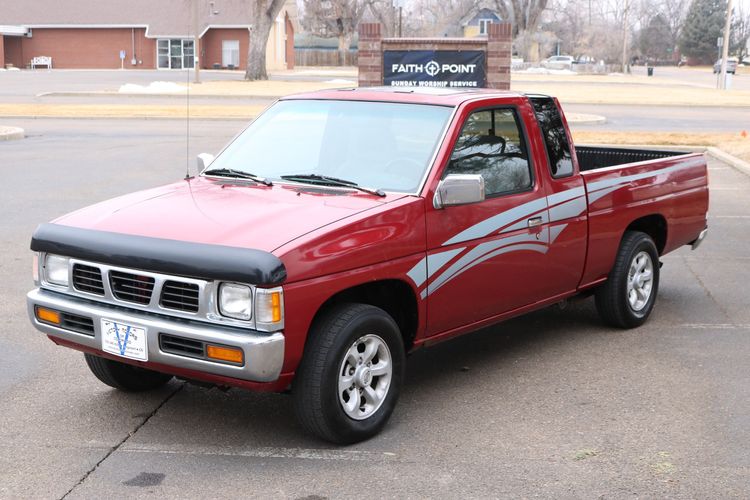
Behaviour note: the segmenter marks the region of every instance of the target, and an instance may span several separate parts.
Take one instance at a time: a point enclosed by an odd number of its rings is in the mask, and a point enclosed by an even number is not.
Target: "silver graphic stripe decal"
[[[460,232],[443,243],[444,246],[482,238],[495,233],[504,233],[527,228],[529,218],[533,216],[541,217],[543,224],[552,224],[543,229],[538,240],[536,234],[525,234],[502,238],[480,243],[472,247],[463,247],[431,254],[424,258],[407,273],[419,288],[428,283],[420,294],[423,299],[466,271],[493,257],[511,252],[524,250],[546,253],[568,224],[553,225],[557,222],[581,216],[587,210],[587,193],[583,185],[531,201],[483,220]],[[588,203],[592,203],[632,182],[648,178],[672,173],[679,170],[700,165],[700,158],[693,162],[689,162],[653,171],[597,181],[587,184],[588,192]],[[429,282],[446,264],[466,250],[470,249],[438,275],[433,281]]]

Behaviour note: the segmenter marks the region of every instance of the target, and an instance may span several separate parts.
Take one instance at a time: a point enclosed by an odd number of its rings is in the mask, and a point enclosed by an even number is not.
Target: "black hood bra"
[[[132,235],[72,227],[56,224],[46,223],[39,225],[32,237],[31,250],[56,254],[79,259],[153,272],[203,279],[230,281],[266,286],[274,286],[283,283],[287,276],[284,264],[274,254],[261,250],[181,241]]]

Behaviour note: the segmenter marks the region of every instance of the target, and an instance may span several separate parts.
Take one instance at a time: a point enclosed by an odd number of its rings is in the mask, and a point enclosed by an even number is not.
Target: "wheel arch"
[[[660,214],[653,214],[641,217],[633,221],[625,228],[621,240],[628,231],[640,231],[650,236],[656,247],[659,255],[662,255],[667,243],[668,229],[666,218]]]
[[[312,320],[311,325],[315,325],[321,315],[335,305],[348,302],[368,304],[382,309],[390,315],[399,327],[404,343],[405,352],[409,351],[413,345],[419,324],[419,314],[417,297],[411,286],[401,279],[384,279],[354,286],[340,291],[329,298],[319,307]]]

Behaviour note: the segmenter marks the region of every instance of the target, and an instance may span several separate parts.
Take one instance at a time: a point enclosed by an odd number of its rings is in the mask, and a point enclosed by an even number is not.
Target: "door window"
[[[157,44],[158,50],[158,68],[163,69],[167,69],[170,67],[169,54],[169,40],[164,39],[160,39]]]
[[[182,69],[182,40],[174,39],[170,41],[170,67],[173,69]]]
[[[532,179],[526,143],[514,109],[493,109],[474,112],[468,118],[454,147],[446,174],[479,174],[484,178],[486,195],[488,196],[524,191],[532,188]]]
[[[186,69],[193,68],[195,64],[194,49],[194,41],[190,39],[159,39],[157,42],[157,67],[160,69]]]

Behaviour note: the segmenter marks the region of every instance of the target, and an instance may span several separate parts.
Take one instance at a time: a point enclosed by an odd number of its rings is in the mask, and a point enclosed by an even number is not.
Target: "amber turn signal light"
[[[60,325],[60,312],[56,311],[42,307],[37,306],[35,309],[35,313],[38,320],[42,322],[58,325]]]
[[[243,364],[243,352],[241,349],[221,346],[207,345],[206,348],[206,356],[210,359],[235,363]]]

